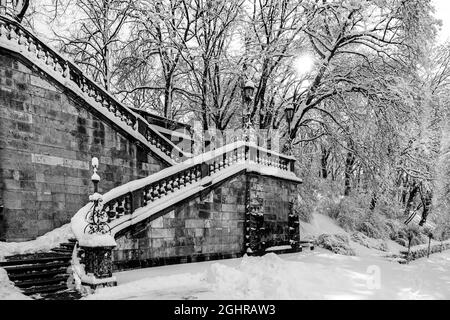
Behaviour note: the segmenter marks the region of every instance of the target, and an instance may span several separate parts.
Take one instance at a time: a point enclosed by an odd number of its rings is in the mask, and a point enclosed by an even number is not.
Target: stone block
[[[163,228],[164,226],[164,221],[162,216],[150,222],[150,226],[152,229],[159,228]]]
[[[202,228],[197,228],[193,229],[195,230],[194,236],[197,237],[203,237],[204,235],[204,229]]]
[[[237,206],[234,202],[233,204],[222,204],[222,211],[227,212],[237,212]],[[227,219],[224,215],[223,218],[223,219]]]
[[[201,219],[186,219],[185,222],[185,228],[201,228],[205,227],[205,220]]]
[[[160,228],[162,229],[156,228],[155,229],[151,229],[151,237],[154,238],[174,238],[175,236],[175,229],[168,229]]]

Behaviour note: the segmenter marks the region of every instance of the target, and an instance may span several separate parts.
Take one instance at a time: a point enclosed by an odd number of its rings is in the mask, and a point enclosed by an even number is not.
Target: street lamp
[[[288,132],[290,135],[290,125],[292,121],[294,113],[294,109],[293,105],[289,105],[285,108],[284,113],[285,111],[286,120],[288,124]]]
[[[284,152],[290,155],[292,154],[291,141],[291,123],[293,119],[294,113],[294,109],[293,105],[289,104],[284,110],[287,123],[288,127],[288,135],[286,143]]]
[[[242,87],[243,92],[244,110],[243,108],[244,115],[243,119],[244,123],[244,139],[245,141],[249,141],[249,132],[252,128],[252,123],[250,115],[251,115],[250,106],[251,101],[253,100],[253,96],[255,88],[254,82],[249,79],[244,83],[243,89]]]
[[[94,193],[98,193],[98,184],[100,180],[100,176],[97,173],[99,162],[97,157],[93,157],[92,160],[93,174],[91,177],[91,181],[93,182],[94,186]]]
[[[244,99],[246,103],[247,103],[251,102],[255,88],[255,86],[252,80],[251,81],[250,79],[246,81],[243,88],[244,94]]]

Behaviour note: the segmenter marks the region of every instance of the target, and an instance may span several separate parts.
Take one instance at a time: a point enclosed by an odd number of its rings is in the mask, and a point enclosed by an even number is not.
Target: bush
[[[294,205],[294,210],[297,215],[298,215],[300,220],[306,222],[311,222],[312,220],[312,213],[314,209],[314,208],[310,200],[312,199],[304,198],[300,195],[299,195],[297,200]]]
[[[380,216],[374,213],[370,212],[363,217],[363,221],[359,223],[356,229],[361,232],[366,236],[370,238],[379,239],[385,239],[389,233],[389,229],[386,227],[385,222]]]
[[[323,248],[331,251],[337,254],[345,255],[354,256],[356,255],[354,250],[350,246],[349,239],[347,235],[341,234],[321,234],[316,240],[316,245]]]
[[[387,245],[384,240],[378,239],[372,239],[360,232],[354,232],[351,236],[351,240],[364,246],[368,248],[371,248],[386,252],[388,249]]]
[[[391,220],[387,220],[386,225],[388,228],[389,238],[394,241],[403,246],[407,247],[409,242],[408,235],[411,234],[412,236],[411,245],[413,246],[425,243],[428,241],[428,236],[424,233],[425,231],[421,229],[414,225],[406,225],[398,221]]]
[[[340,198],[325,198],[321,201],[320,208],[320,213],[327,215],[333,219],[337,221],[338,225],[347,231],[352,231],[356,230],[356,228],[363,214],[363,211],[356,200],[352,198],[348,197],[344,197]]]

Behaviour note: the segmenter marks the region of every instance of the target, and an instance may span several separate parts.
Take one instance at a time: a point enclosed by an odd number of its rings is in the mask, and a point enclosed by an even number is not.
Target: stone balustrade
[[[103,208],[104,212],[109,218],[108,223],[127,215],[131,215],[136,209],[149,205],[150,203],[178,190],[189,187],[192,184],[199,181],[204,178],[214,175],[235,164],[242,163],[248,163],[280,170],[280,172],[289,172],[294,173],[294,158],[273,153],[269,150],[260,148],[255,145],[241,143],[233,149],[226,152],[217,152],[217,155],[208,160],[198,163],[193,163],[179,171],[132,191],[118,196],[104,203]]]

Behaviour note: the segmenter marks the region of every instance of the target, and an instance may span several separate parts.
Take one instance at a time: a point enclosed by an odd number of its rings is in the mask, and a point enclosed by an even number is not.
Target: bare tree
[[[119,41],[120,35],[128,18],[133,6],[133,2],[125,0],[78,0],[75,4],[80,11],[80,17],[70,34],[66,35],[56,32],[55,33],[60,42],[62,50],[73,58],[75,62],[84,67],[87,72],[97,81],[103,85],[107,90],[111,90],[111,79],[113,75],[112,64],[113,66],[112,58],[114,49]]]

